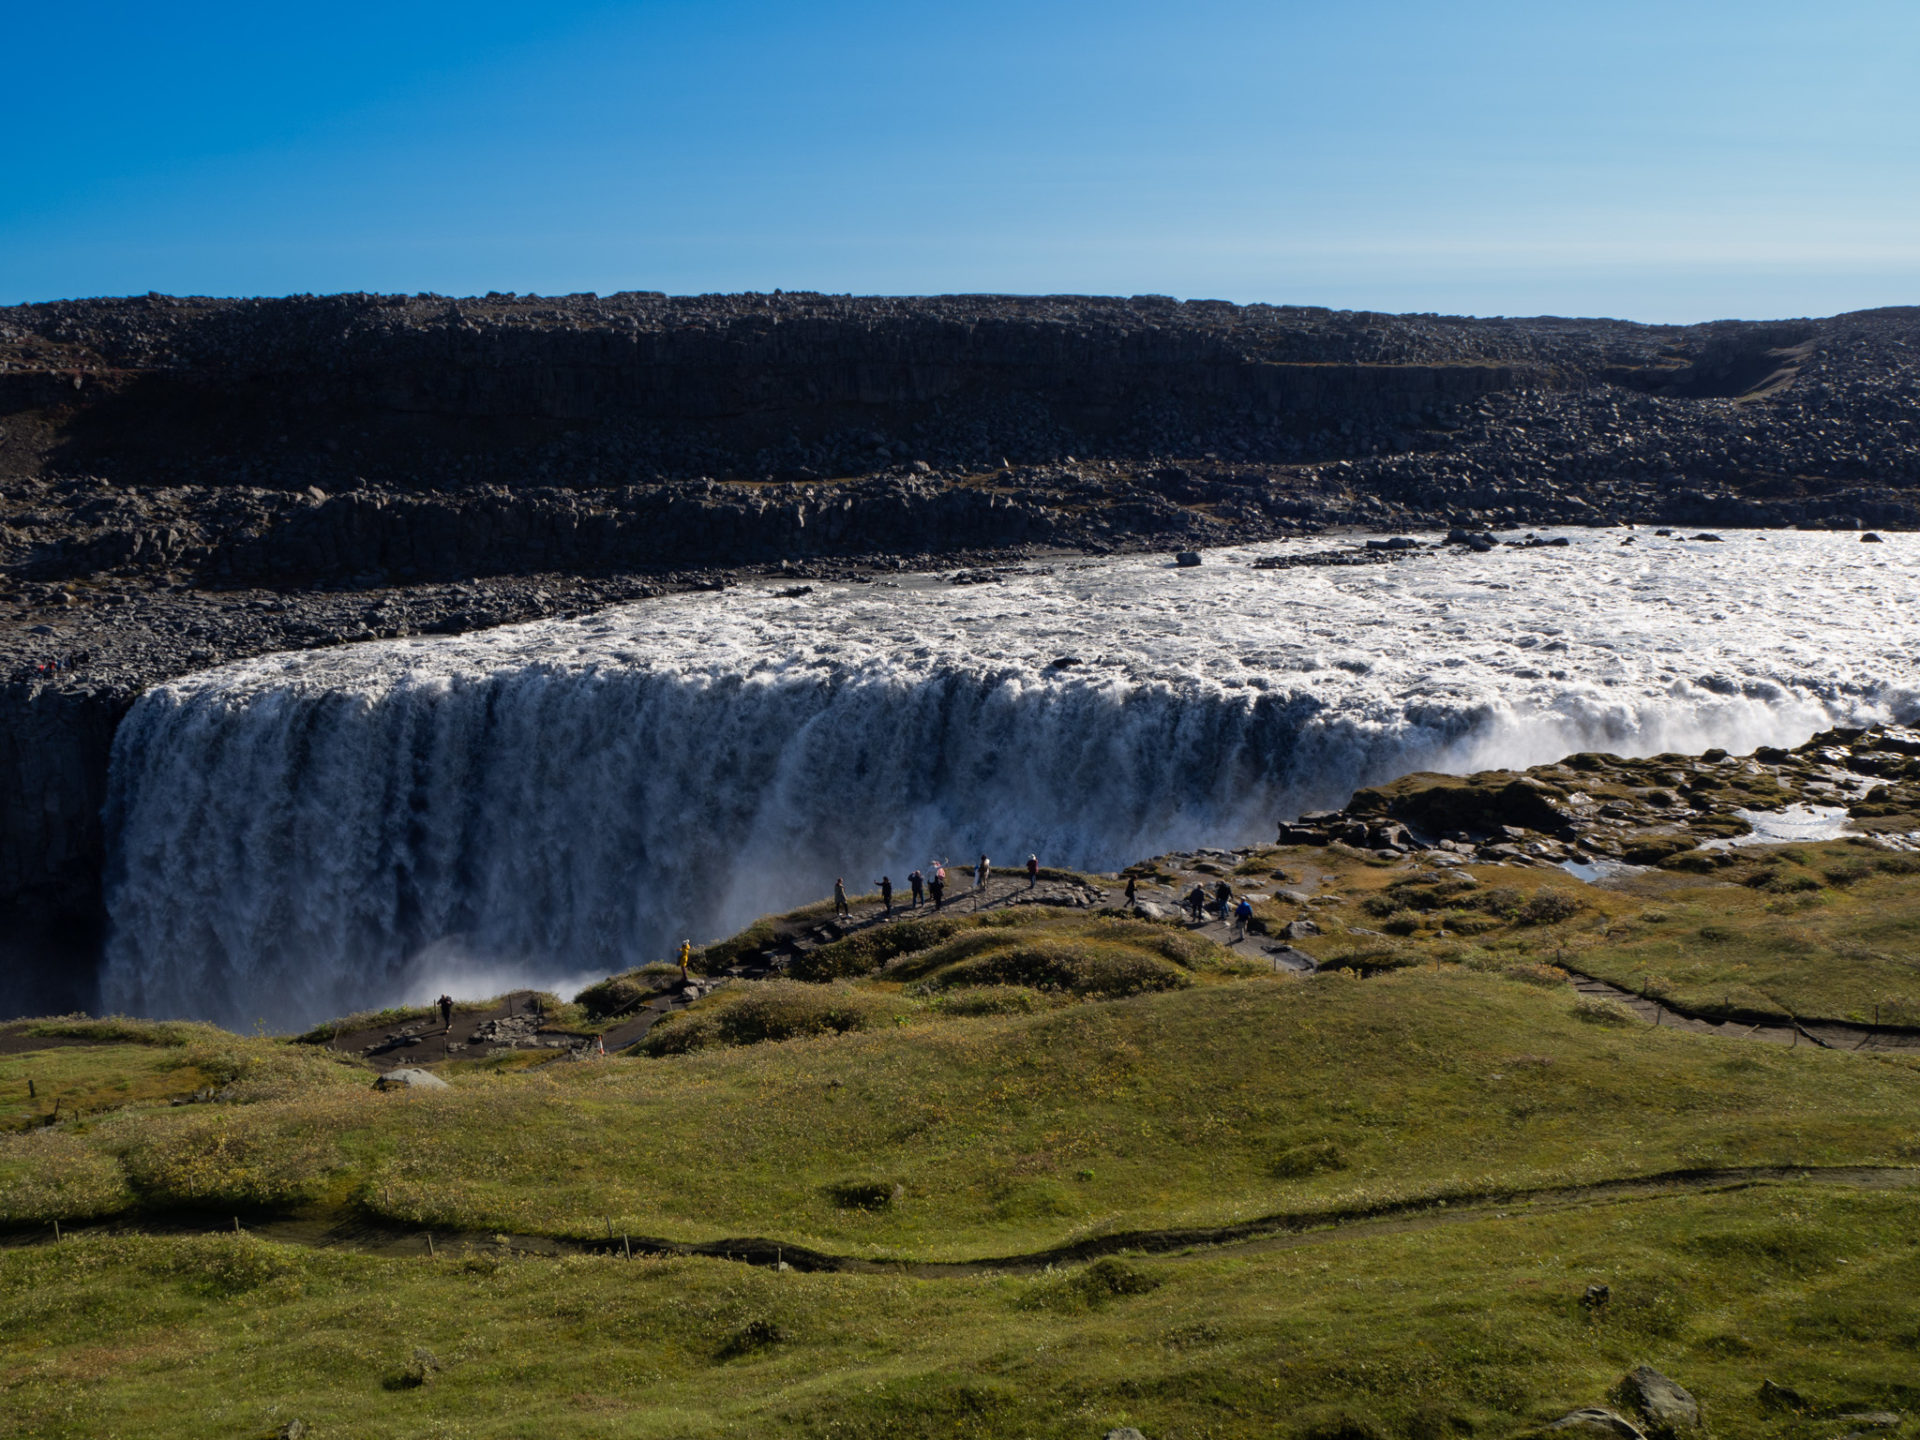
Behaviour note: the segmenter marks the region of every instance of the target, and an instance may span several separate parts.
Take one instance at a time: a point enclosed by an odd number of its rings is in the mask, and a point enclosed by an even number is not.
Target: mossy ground
[[[1,1436],[268,1436],[296,1417],[316,1436],[1026,1436],[1079,1440],[1128,1423],[1155,1437],[1512,1435],[1603,1397],[1626,1368],[1649,1361],[1695,1390],[1715,1435],[1830,1436],[1845,1427],[1760,1406],[1762,1379],[1791,1385],[1818,1411],[1910,1409],[1920,1400],[1920,1195],[1785,1184],[1592,1208],[1492,1211],[1424,1229],[1344,1234],[1040,1273],[939,1278],[781,1273],[714,1260],[526,1259],[480,1253],[400,1260],[277,1245],[245,1235],[85,1237],[0,1255]],[[1581,1303],[1596,1282],[1611,1292],[1604,1308]]]
[[[1555,975],[1554,960],[1627,980],[1656,956],[1664,983],[1707,991],[1734,964],[1807,1014],[1898,985],[1897,951],[1920,904],[1914,878],[1844,844],[1742,854],[1709,875],[1658,871],[1600,889],[1548,869],[1467,865],[1471,886],[1338,850],[1263,852],[1240,870],[1318,868],[1312,903],[1263,904],[1268,925],[1310,912],[1323,933],[1296,942],[1336,968],[1312,978],[1281,975],[1176,927],[1070,912],[988,913],[892,942],[841,942],[820,985],[723,990],[667,1025],[707,1036],[675,1054],[554,1063],[538,1052],[442,1066],[449,1092],[375,1094],[366,1067],[310,1046],[205,1030],[96,1031],[109,1045],[0,1057],[0,1080],[84,1086],[102,1111],[0,1137],[0,1216],[20,1238],[70,1235],[0,1255],[0,1435],[266,1434],[295,1415],[324,1435],[1096,1435],[1130,1422],[1151,1436],[1511,1434],[1601,1398],[1623,1369],[1650,1360],[1700,1393],[1718,1434],[1827,1435],[1808,1418],[1758,1409],[1760,1379],[1788,1382],[1821,1407],[1908,1408],[1920,1386],[1920,1191],[1899,1186],[1920,1162],[1920,1057],[1839,1053],[1604,1023]],[[1140,1232],[1371,1212],[1391,1222],[1036,1274],[800,1274],[697,1259],[535,1258],[471,1250],[408,1258],[301,1248],[245,1235],[124,1233],[110,1223],[214,1229],[279,1214],[463,1233],[711,1242],[746,1235],[871,1260],[979,1261]],[[1670,1172],[1776,1167],[1867,1167],[1833,1182],[1595,1197],[1589,1208],[1486,1198]],[[1779,939],[1777,901],[1806,898],[1811,951]],[[789,1018],[838,994],[859,1023],[787,1026]],[[228,1101],[175,1107],[161,1101],[217,1082]],[[1579,1303],[1589,1282],[1613,1287],[1602,1311]]]
[[[1338,854],[1338,848],[1267,850],[1248,864],[1261,869],[1318,865],[1327,879],[1305,905],[1269,902],[1255,907],[1270,928],[1308,914],[1326,933],[1292,942],[1322,962],[1371,968],[1436,961],[1486,968],[1557,962],[1707,1016],[1730,1012],[1920,1027],[1920,858],[1847,839],[1817,843],[1744,846],[1715,854],[1704,871],[1647,868],[1590,886],[1557,867],[1467,864],[1447,873]]]

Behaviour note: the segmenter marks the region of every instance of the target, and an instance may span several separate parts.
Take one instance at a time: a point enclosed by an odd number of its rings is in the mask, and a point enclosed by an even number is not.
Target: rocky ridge
[[[1707,872],[1735,861],[1725,843],[1754,833],[1750,815],[1804,805],[1844,814],[1849,827],[1885,849],[1920,851],[1920,731],[1890,726],[1825,730],[1794,750],[1764,747],[1743,758],[1713,748],[1696,757],[1668,753],[1639,760],[1588,752],[1523,772],[1488,771],[1465,777],[1420,773],[1358,791],[1342,810],[1308,813],[1278,829],[1281,843],[1321,846],[1339,844],[1396,858],[1421,850],[1435,863],[1495,862],[1518,865],[1623,864]]]

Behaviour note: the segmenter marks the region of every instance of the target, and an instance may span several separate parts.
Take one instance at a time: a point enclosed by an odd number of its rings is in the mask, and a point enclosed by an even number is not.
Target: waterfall
[[[665,957],[682,937],[705,943],[766,912],[825,895],[839,876],[856,892],[942,858],[1109,868],[1176,846],[1263,842],[1283,815],[1342,802],[1353,787],[1417,769],[1536,763],[1587,747],[1632,752],[1796,741],[1837,717],[1898,718],[1914,710],[1911,668],[1889,676],[1879,647],[1912,643],[1866,623],[1791,636],[1674,612],[1671,584],[1611,597],[1591,552],[1576,594],[1531,556],[1509,556],[1501,586],[1531,573],[1529,591],[1462,592],[1479,560],[1443,556],[1376,575],[1274,576],[1223,563],[1196,585],[1136,561],[965,589],[837,587],[800,600],[760,591],[676,599],[450,640],[386,642],[244,663],[153,689],[137,703],[116,736],[109,802],[107,1008],[283,1027],[407,998],[529,981],[561,984]]]

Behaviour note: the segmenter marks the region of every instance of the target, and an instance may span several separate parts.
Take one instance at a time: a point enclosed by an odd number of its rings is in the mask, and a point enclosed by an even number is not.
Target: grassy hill
[[[1553,868],[1464,864],[1443,872],[1336,846],[1241,856],[1244,882],[1314,871],[1314,891],[1260,902],[1264,929],[1312,916],[1297,945],[1323,966],[1303,976],[1176,924],[1034,906],[867,926],[795,959],[796,978],[730,983],[658,1023],[638,1052],[595,1061],[524,1052],[440,1064],[446,1091],[377,1093],[367,1061],[306,1043],[126,1021],[26,1022],[0,1035],[0,1218],[14,1242],[0,1253],[0,1435],[272,1435],[297,1418],[311,1435],[1099,1435],[1123,1423],[1165,1437],[1518,1435],[1606,1396],[1629,1366],[1651,1362],[1696,1392],[1714,1435],[1838,1436],[1842,1412],[1911,1409],[1920,1388],[1920,1053],[1777,1045],[1653,1026],[1570,988],[1562,965],[1699,1008],[1764,1005],[1841,1019],[1899,1003],[1920,894],[1900,857],[1841,844],[1745,850],[1705,874],[1655,869],[1592,888]]]

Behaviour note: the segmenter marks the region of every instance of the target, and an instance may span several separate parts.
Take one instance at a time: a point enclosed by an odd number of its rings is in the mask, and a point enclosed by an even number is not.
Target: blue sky
[[[1136,293],[1443,312],[1608,314],[1653,320],[1812,314],[1920,300],[1920,6],[1912,2],[1401,3],[1397,0],[969,3],[582,3],[76,4],[10,6],[0,130],[11,141],[0,197],[0,304],[94,294],[792,289],[904,294],[961,291]]]

